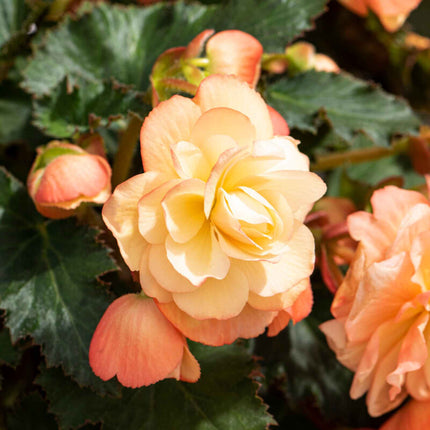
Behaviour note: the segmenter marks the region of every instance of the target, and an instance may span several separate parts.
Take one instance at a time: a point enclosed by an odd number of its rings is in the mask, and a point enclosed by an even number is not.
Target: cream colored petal
[[[235,140],[229,136],[220,134],[214,134],[206,138],[206,139],[202,144],[201,149],[203,153],[208,165],[212,168],[217,162],[219,158],[222,153],[233,148],[237,148],[238,146]],[[211,172],[209,170],[205,179],[206,181]]]
[[[239,81],[236,77],[221,75],[211,75],[202,82],[193,101],[201,108],[202,112],[218,107],[230,108],[238,111],[245,115],[250,119],[256,130],[256,139],[267,139],[273,136],[273,131],[269,113],[267,109],[266,104],[260,95],[249,87],[246,83]]]
[[[247,305],[238,316],[224,320],[211,319],[203,320],[197,320],[180,310],[174,302],[168,304],[159,304],[160,311],[188,338],[194,341],[213,346],[220,346],[226,344],[230,344],[239,338],[250,338],[255,337],[263,333],[265,329],[273,320],[278,312],[268,312],[256,310]]]
[[[238,264],[240,268],[248,277],[251,291],[263,297],[269,297],[286,291],[304,279],[309,277],[313,270],[314,264],[314,240],[312,234],[307,227],[303,225],[299,225],[288,244],[286,251],[281,255],[278,263],[274,263],[263,261],[257,262],[235,261],[234,264]]]
[[[167,233],[167,229],[165,224],[164,215],[161,204],[162,200],[170,189],[180,183],[180,179],[175,179],[166,182],[144,195],[138,202],[139,226],[139,232],[149,243],[156,244],[164,243]]]
[[[170,190],[163,199],[162,203],[167,229],[171,237],[175,242],[184,243],[192,239],[201,229],[206,219],[204,213],[204,195],[205,183],[197,179],[190,179],[181,182]]]
[[[173,299],[178,307],[192,317],[201,320],[213,318],[223,320],[235,317],[240,314],[247,302],[249,290],[247,278],[238,269],[233,267],[224,279],[219,280],[211,278],[206,280],[199,288],[192,292],[188,293],[177,293],[173,294]]]
[[[224,135],[233,139],[238,146],[250,147],[255,139],[256,135],[255,127],[247,116],[236,110],[226,107],[218,107],[205,111],[195,124],[192,130],[190,139],[192,143],[201,148],[203,148],[205,142],[209,136],[216,135]]]
[[[303,220],[312,207],[313,203],[323,196],[327,188],[325,184],[319,176],[311,172],[299,171],[281,171],[256,176],[245,179],[244,184],[263,194],[266,190],[271,191],[275,191],[283,195],[294,214],[296,219]]]
[[[167,257],[170,262],[176,271],[186,278],[194,285],[199,285],[207,279],[212,277],[218,279],[222,279],[227,275],[230,265],[230,260],[222,250],[215,236],[213,229],[207,221],[198,233],[189,241],[185,243],[177,243],[170,237],[167,238],[166,243]]]
[[[164,182],[166,178],[163,174],[152,172],[135,176],[121,184],[115,189],[113,194],[104,205],[102,213],[103,219],[107,226],[112,232],[118,242],[119,248],[124,259],[131,270],[139,270],[140,260],[143,252],[147,245],[147,241],[143,238],[139,232],[138,217],[138,202],[144,194],[149,192]]]
[[[155,279],[152,275],[149,269],[149,254],[152,246],[148,246],[142,256],[139,271],[139,278],[142,289],[144,293],[150,297],[157,299],[160,303],[167,303],[173,301],[173,298],[171,293],[163,288]]]
[[[171,153],[174,167],[179,177],[184,179],[195,178],[206,180],[209,175],[211,166],[208,163],[200,148],[189,142],[182,141],[171,146]]]
[[[191,353],[186,345],[184,348],[184,352],[181,364],[180,371],[180,380],[188,382],[196,382],[199,378],[201,373],[199,364],[195,358]]]
[[[304,279],[283,293],[279,293],[272,296],[267,297],[263,297],[251,291],[250,290],[248,301],[249,305],[256,309],[267,311],[279,311],[291,307],[304,290],[308,289],[309,283],[309,279]]]
[[[191,131],[195,123],[201,114],[199,107],[189,99],[178,95],[176,95],[167,100],[162,102],[155,108],[151,112],[146,118],[143,124],[140,135],[141,143],[141,152],[144,170],[149,171],[153,170],[157,171],[164,172],[171,178],[177,177],[173,164],[170,151],[171,145],[183,141],[189,141]]]
[[[149,272],[160,285],[163,288],[170,292],[188,292],[193,291],[199,287],[194,285],[191,282],[175,270],[167,258],[166,250],[164,245],[156,245],[150,247],[148,259],[148,264]]]

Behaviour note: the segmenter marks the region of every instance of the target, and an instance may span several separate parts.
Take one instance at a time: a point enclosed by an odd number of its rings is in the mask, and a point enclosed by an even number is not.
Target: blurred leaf
[[[25,0],[4,0],[0,2],[0,48],[17,32],[20,30],[25,20],[28,10]]]
[[[42,347],[49,366],[62,365],[67,373],[72,375],[81,384],[96,384],[102,391],[109,388],[93,375],[88,363],[88,348],[92,334],[109,301],[102,289],[96,285],[96,280],[99,275],[115,268],[107,250],[95,243],[96,231],[77,225],[74,220],[58,221],[45,220],[36,211],[24,187],[4,171],[0,169],[0,259],[3,263],[0,272],[0,308],[6,310],[5,323],[10,329],[13,341],[30,334]]]
[[[289,79],[284,78],[269,86],[266,93],[267,102],[283,115],[291,128],[295,128],[316,133],[318,128],[322,121],[328,121],[338,136],[350,143],[360,131],[373,140],[374,144],[380,146],[388,146],[392,135],[398,133],[406,134],[416,132],[419,125],[419,121],[406,102],[387,93],[375,86],[347,75],[311,71]]]
[[[194,384],[183,383],[171,380],[162,381],[147,388],[133,389],[123,388],[121,400],[108,397],[101,398],[88,389],[81,389],[71,380],[65,377],[59,369],[45,369],[37,380],[47,394],[50,404],[50,409],[58,418],[63,429],[70,429],[82,425],[86,418],[92,422],[103,421],[103,430],[115,430],[125,428],[137,429],[190,430],[225,430],[229,429],[240,430],[264,430],[273,421],[266,411],[265,406],[255,394],[257,385],[248,377],[253,367],[253,362],[243,348],[237,345],[231,345],[216,348],[195,344],[192,349],[202,368],[201,380]]]
[[[22,354],[16,349],[14,347],[11,341],[10,331],[5,327],[0,333],[0,364],[6,364],[10,366],[15,367],[18,363]]]
[[[144,117],[151,108],[143,102],[141,94],[126,87],[122,87],[112,82],[97,84],[85,84],[68,94],[66,80],[64,80],[51,97],[46,97],[35,101],[34,108],[35,119],[33,123],[49,135],[58,138],[72,137],[77,131],[82,133],[99,126],[106,127],[113,121],[124,117],[130,110]]]
[[[0,85],[0,144],[7,144],[15,140],[21,139],[26,132],[28,132],[28,125],[31,115],[31,97],[11,84],[9,81]]]
[[[96,83],[106,79],[113,78],[122,84],[134,85],[136,90],[146,90],[149,84],[149,74],[158,55],[168,48],[185,45],[200,32],[207,28],[223,29],[237,28],[248,32],[261,39],[267,50],[282,50],[287,42],[300,35],[303,30],[310,28],[312,18],[324,11],[325,0],[242,0],[231,0],[222,4],[206,5],[193,4],[187,5],[182,2],[171,4],[159,4],[149,7],[122,7],[102,4],[76,21],[68,18],[57,28],[51,31],[47,35],[35,48],[35,56],[24,72],[25,78],[23,85],[28,91],[39,96],[50,93],[67,77],[69,88],[84,83]]]
[[[58,429],[54,416],[47,412],[47,405],[38,393],[32,393],[23,399],[21,403],[15,411],[8,413],[6,418],[8,430],[54,430]]]

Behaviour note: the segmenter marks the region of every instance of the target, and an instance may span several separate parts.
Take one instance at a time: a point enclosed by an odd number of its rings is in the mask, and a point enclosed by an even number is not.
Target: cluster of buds
[[[310,70],[325,72],[339,73],[340,69],[334,60],[325,54],[317,53],[315,48],[311,43],[300,41],[286,47],[285,52],[281,54],[265,54],[263,62],[263,69],[271,73],[280,74],[287,72],[291,76]]]

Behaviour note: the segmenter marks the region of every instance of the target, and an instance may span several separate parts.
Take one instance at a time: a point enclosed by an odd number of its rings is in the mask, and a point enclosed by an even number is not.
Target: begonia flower
[[[336,353],[338,360],[355,373],[350,392],[351,397],[355,399],[367,392],[366,402],[370,415],[379,416],[399,406],[409,394],[420,401],[430,399],[430,359],[429,355],[430,337],[429,315],[430,311],[430,201],[419,192],[404,190],[391,185],[374,192],[371,200],[373,214],[361,211],[350,215],[347,222],[351,236],[360,243],[344,281],[335,295],[331,310],[335,318],[321,325],[321,330],[326,334],[329,345]]]
[[[404,23],[411,12],[420,4],[421,0],[339,0],[340,3],[347,8],[358,15],[363,16],[367,16],[370,10],[377,15],[382,24],[386,30],[392,32],[398,30]]]
[[[268,108],[261,96],[246,84],[231,76],[211,75],[202,82],[195,97],[191,99],[177,95],[157,106],[145,120],[141,132],[141,151],[144,173],[131,178],[118,186],[103,208],[103,219],[116,238],[123,258],[132,271],[139,271],[141,285],[145,294],[155,299],[160,310],[175,327],[192,340],[215,346],[231,343],[239,337],[248,338],[260,335],[284,310],[297,321],[309,312],[312,299],[309,280],[314,264],[314,239],[303,221],[312,204],[325,193],[325,184],[316,174],[309,172],[309,159],[296,148],[299,142],[289,137],[274,137]],[[284,318],[272,331],[277,332],[289,322]],[[293,306],[300,296],[307,303]]]
[[[430,401],[423,401],[411,400],[403,406],[391,417],[383,424],[380,430],[422,430],[430,428]]]
[[[172,378],[189,382],[196,382],[201,374],[199,365],[189,350],[184,336],[167,320],[159,310],[152,299],[135,294],[127,294],[115,300],[108,308],[97,326],[90,345],[89,354],[90,364],[95,374],[104,380],[108,380],[115,376],[122,385],[133,388],[150,385],[163,379]]]
[[[33,200],[38,211],[44,216],[55,219],[66,218],[74,215],[77,208],[84,202],[99,203],[104,203],[110,195],[111,187],[110,183],[111,169],[105,158],[98,155],[91,154],[80,147],[66,142],[53,141],[46,146],[37,148],[38,154],[30,171],[27,181],[28,192]]]

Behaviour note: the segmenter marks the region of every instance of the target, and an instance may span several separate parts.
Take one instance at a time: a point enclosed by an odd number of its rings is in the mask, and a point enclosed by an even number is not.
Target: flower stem
[[[128,125],[123,134],[120,140],[118,150],[114,159],[112,177],[112,184],[114,188],[119,184],[127,179],[130,169],[134,152],[139,135],[142,123],[142,120],[136,115],[131,115]]]
[[[311,164],[311,170],[320,171],[330,170],[346,164],[353,164],[380,159],[385,157],[402,153],[407,151],[409,143],[409,138],[403,138],[396,141],[389,147],[371,147],[336,153],[321,156],[317,156],[315,162]]]

